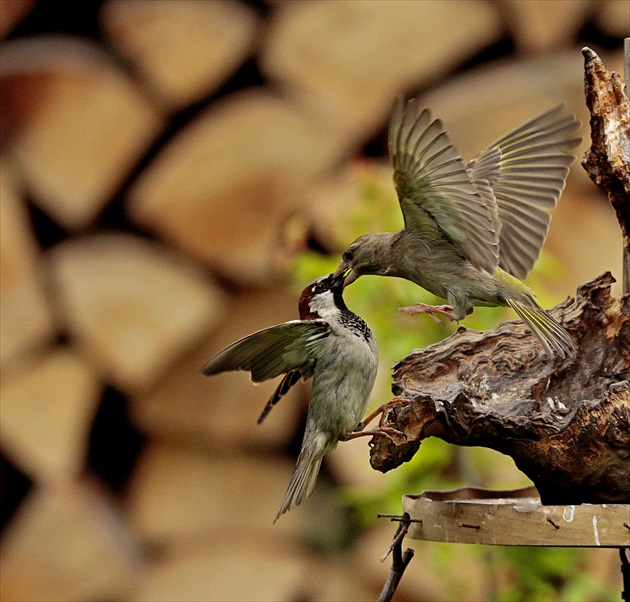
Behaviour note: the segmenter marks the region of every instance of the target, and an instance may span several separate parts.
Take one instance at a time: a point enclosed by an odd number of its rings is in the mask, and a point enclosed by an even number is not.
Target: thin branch
[[[404,513],[394,537],[392,543],[382,559],[383,562],[391,552],[392,554],[392,564],[389,577],[379,597],[377,602],[389,602],[392,600],[397,588],[406,568],[414,555],[414,550],[409,548],[402,552],[402,543],[408,531],[410,524],[410,517],[408,513]]]

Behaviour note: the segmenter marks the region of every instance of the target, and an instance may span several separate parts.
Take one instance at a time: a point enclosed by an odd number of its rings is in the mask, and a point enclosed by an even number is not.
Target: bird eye
[[[354,252],[351,250],[347,250],[343,253],[342,258],[345,262],[351,262],[354,256]]]
[[[319,282],[313,287],[313,292],[315,293],[319,293],[323,291],[324,290],[324,286],[323,283]]]

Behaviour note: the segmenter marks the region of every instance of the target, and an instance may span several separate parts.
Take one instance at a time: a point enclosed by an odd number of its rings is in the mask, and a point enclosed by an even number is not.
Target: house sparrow
[[[547,353],[564,357],[576,349],[573,341],[565,329],[536,302],[534,292],[522,282],[532,269],[548,231],[551,210],[556,206],[574,157],[568,152],[582,140],[573,135],[581,123],[572,115],[562,115],[562,106],[555,107],[532,119],[489,146],[466,166],[438,120],[432,120],[428,109],[421,110],[418,101],[398,98],[395,103],[389,131],[389,151],[394,170],[393,178],[404,218],[404,228],[396,232],[364,234],[348,246],[335,275],[346,274],[345,286],[363,275],[371,274],[404,278],[447,300],[450,305],[430,306],[422,304],[401,310],[411,314],[426,312],[437,322],[436,313],[458,321],[473,311],[474,306],[510,306],[529,327]]]
[[[295,320],[264,329],[239,340],[218,353],[202,367],[201,371],[205,376],[232,370],[250,371],[253,382],[260,382],[284,374],[277,389],[268,402],[258,421],[260,423],[272,408],[300,378],[304,380],[313,379],[311,397],[303,441],[296,468],[279,511],[274,521],[312,495],[323,456],[336,447],[338,441],[373,432],[369,431],[355,433],[366,410],[377,372],[378,354],[376,342],[370,329],[363,319],[350,311],[343,300],[344,273],[336,276],[331,274],[317,279],[304,289],[299,300],[300,320]]]

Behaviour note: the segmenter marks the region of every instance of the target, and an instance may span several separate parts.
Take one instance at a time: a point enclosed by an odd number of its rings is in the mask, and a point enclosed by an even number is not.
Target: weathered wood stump
[[[482,333],[461,328],[450,338],[427,348],[414,351],[395,366],[393,391],[399,401],[384,416],[383,424],[403,431],[408,439],[400,438],[395,442],[380,436],[371,451],[371,464],[376,470],[387,471],[410,459],[426,437],[435,436],[459,445],[488,447],[511,456],[519,468],[533,480],[544,503],[630,502],[630,344],[630,298],[616,299],[610,293],[611,275],[605,274],[579,288],[576,298],[565,301],[552,312],[577,341],[579,349],[575,357],[555,362],[542,354],[534,338],[521,322],[506,322],[495,330]]]

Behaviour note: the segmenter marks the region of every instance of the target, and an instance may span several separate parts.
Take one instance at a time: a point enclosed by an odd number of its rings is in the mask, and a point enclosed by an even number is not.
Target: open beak
[[[342,262],[335,272],[334,277],[343,277],[343,284],[344,288],[355,281],[358,277],[356,273],[353,269]]]

